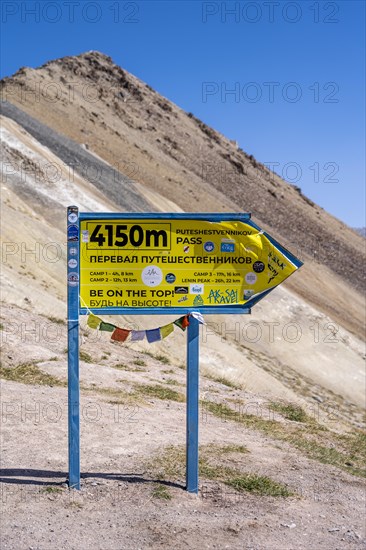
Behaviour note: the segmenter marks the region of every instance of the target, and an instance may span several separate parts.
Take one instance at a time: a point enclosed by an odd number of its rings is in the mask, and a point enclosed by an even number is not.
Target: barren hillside
[[[2,82],[1,125],[1,363],[0,367],[2,412],[0,484],[3,510],[0,540],[3,549],[95,548],[137,550],[164,548],[221,548],[263,550],[362,549],[366,539],[362,515],[365,499],[365,437],[364,302],[362,294],[364,283],[365,239],[317,206],[224,137],[172,103],[98,52],[89,52],[80,56],[52,61],[37,70],[26,68]],[[66,489],[67,453],[66,205],[77,204],[82,211],[251,211],[255,220],[305,262],[302,269],[253,308],[251,316],[207,316],[200,337],[200,495],[185,494],[185,333],[178,330],[161,342],[112,343],[108,334],[90,330],[82,317],[80,365],[82,416],[81,492]],[[105,317],[121,326],[147,329],[162,325],[174,318],[163,316]]]
[[[82,210],[106,211],[145,209],[167,211],[179,210],[178,206],[154,191],[148,191],[143,184],[135,183],[114,170],[112,178],[110,166],[88,151],[21,112],[5,106],[5,111],[18,119],[20,124],[4,116],[2,120],[2,148],[4,172],[2,215],[3,262],[2,269],[2,297],[6,302],[18,305],[32,311],[59,318],[65,317],[66,271],[64,225],[65,207],[69,204],[78,204]],[[281,285],[275,292],[253,309],[253,319],[237,316],[210,316],[207,320],[209,328],[203,342],[202,364],[218,376],[225,374],[254,391],[270,392],[292,400],[300,393],[293,390],[298,377],[305,382],[301,394],[312,400],[311,384],[320,385],[313,390],[324,399],[331,392],[362,407],[363,394],[362,343],[345,329],[336,325],[333,319]],[[75,171],[70,182],[69,166],[92,166],[101,174],[97,182],[83,178],[81,169]],[[49,166],[58,166],[57,181],[50,179]],[[176,351],[174,340],[168,341],[169,356],[174,357]],[[335,282],[333,294],[342,281],[329,271],[329,275]],[[37,135],[39,141],[26,131],[25,127]],[[357,291],[350,289],[349,294],[357,297]],[[152,322],[147,317],[137,322]],[[308,375],[312,383],[305,381]],[[161,321],[154,316],[154,322]]]
[[[98,52],[89,52],[75,57],[67,57],[50,62],[35,70],[23,67],[15,76],[2,80],[2,97],[45,124],[80,143],[86,144],[101,157],[121,172],[174,202],[184,211],[251,211],[255,219],[296,254],[305,261],[301,279],[294,277],[287,284],[302,296],[358,335],[363,335],[364,309],[361,294],[355,296],[350,288],[362,293],[364,289],[364,277],[365,243],[361,236],[303,196],[299,189],[286,183],[219,133],[158,94],[146,84],[114,64],[112,59]],[[88,168],[82,163],[78,169],[85,174]]]

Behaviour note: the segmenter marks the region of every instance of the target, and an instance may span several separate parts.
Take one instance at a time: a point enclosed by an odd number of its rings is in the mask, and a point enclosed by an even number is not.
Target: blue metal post
[[[186,445],[186,487],[188,492],[198,493],[198,432],[199,410],[199,322],[192,315],[189,319],[190,323],[188,327],[187,344],[187,419],[186,436],[187,440]]]
[[[80,257],[79,250],[79,217],[78,208],[74,206],[70,206],[67,210],[67,313],[68,339],[68,427],[69,449],[69,488],[80,489],[80,441],[79,388],[79,266]]]

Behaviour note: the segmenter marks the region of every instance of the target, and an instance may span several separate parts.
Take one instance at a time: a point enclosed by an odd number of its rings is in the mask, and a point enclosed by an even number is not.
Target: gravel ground
[[[185,492],[184,458],[181,470],[164,473],[164,457],[174,445],[185,451],[185,403],[160,399],[152,396],[126,399],[123,395],[145,384],[156,384],[185,394],[185,371],[176,364],[169,365],[128,345],[113,344],[107,339],[94,342],[84,333],[82,350],[88,354],[80,363],[81,391],[81,491],[71,490],[66,485],[68,465],[67,414],[67,387],[1,380],[2,413],[0,486],[1,490],[1,548],[5,550],[50,550],[56,548],[83,550],[91,547],[103,550],[193,549],[268,550],[357,550],[365,547],[366,537],[363,513],[365,502],[365,481],[331,465],[308,458],[289,444],[225,417],[217,417],[201,407],[200,416],[200,455],[208,454],[212,467],[220,465],[244,472],[268,477],[288,488],[295,495],[286,497],[275,497],[235,491],[220,481],[209,479],[201,471],[198,496]],[[42,372],[66,381],[67,366],[64,337],[44,339],[37,345],[31,345],[32,336],[14,332],[5,339],[3,351],[8,364],[34,364]],[[232,402],[257,403],[257,414],[262,415],[266,401],[259,395],[215,381],[201,375],[201,396],[233,406]],[[40,323],[42,318],[24,310],[6,306],[2,310],[28,326],[29,322]],[[58,324],[48,320],[48,335],[57,334]],[[276,419],[290,428],[293,423],[277,415]],[[342,422],[333,422],[331,430],[342,430]],[[183,336],[179,333],[176,344],[184,350]],[[220,455],[220,449],[232,446],[231,452]],[[238,445],[246,448],[244,454],[235,450]]]

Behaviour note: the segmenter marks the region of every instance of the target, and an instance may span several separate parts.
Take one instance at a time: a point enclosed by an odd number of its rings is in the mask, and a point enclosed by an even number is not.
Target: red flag
[[[187,314],[182,320],[182,327],[184,328],[188,327],[190,323],[189,322],[189,317]]]
[[[123,342],[127,339],[128,336],[131,331],[130,330],[122,329],[117,327],[114,331],[111,337],[111,339],[116,341]]]

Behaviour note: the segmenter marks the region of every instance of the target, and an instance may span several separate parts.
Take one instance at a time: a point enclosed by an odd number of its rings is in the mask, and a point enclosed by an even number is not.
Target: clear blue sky
[[[149,84],[172,101],[239,143],[243,149],[265,164],[273,163],[275,171],[303,189],[304,193],[321,206],[350,225],[358,227],[365,225],[365,5],[362,1],[234,1],[101,1],[1,1],[2,20],[1,53],[1,76],[9,76],[22,66],[36,67],[51,59],[96,49],[111,56],[114,61]]]

